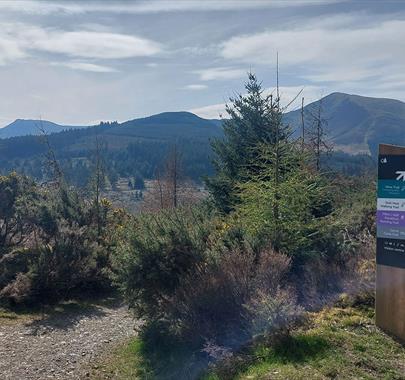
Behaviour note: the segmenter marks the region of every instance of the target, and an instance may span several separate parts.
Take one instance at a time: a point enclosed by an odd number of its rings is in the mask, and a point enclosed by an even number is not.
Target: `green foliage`
[[[165,306],[169,297],[173,295],[182,277],[196,270],[203,263],[207,248],[210,243],[208,239],[211,227],[209,218],[206,217],[207,210],[197,208],[167,211],[152,215],[144,215],[138,218],[126,231],[116,252],[117,256],[115,263],[118,283],[122,286],[125,295],[130,305],[138,315],[153,320],[164,318],[166,314]]]
[[[74,192],[62,185],[55,188],[40,188],[26,178],[12,174],[7,177],[0,177],[3,188],[0,193],[7,201],[7,207],[0,216],[0,224],[4,241],[0,257],[0,299],[9,300],[16,303],[32,301],[47,302],[64,298],[79,290],[100,289],[109,285],[108,275],[109,259],[109,251],[114,243],[112,231],[117,224],[108,202],[101,201],[96,209],[94,203],[85,202]],[[99,212],[99,217],[95,218],[95,212]]]
[[[249,74],[248,82],[245,86],[247,93],[230,99],[231,103],[226,109],[229,117],[223,122],[224,138],[215,140],[212,145],[215,155],[214,166],[217,176],[206,180],[207,185],[219,210],[226,213],[233,209],[238,199],[234,186],[245,176],[246,167],[254,165],[258,157],[257,146],[261,144],[268,146],[274,145],[277,140],[281,141],[287,139],[288,135],[286,130],[279,128],[281,121],[281,112],[278,106],[278,100],[273,101],[271,96],[264,96],[262,87],[254,74]]]
[[[144,180],[142,177],[138,176],[136,176],[134,180],[134,184],[133,186],[135,190],[143,190],[145,189],[145,185]]]
[[[25,177],[20,177],[14,172],[7,176],[0,176],[0,257],[7,252],[8,248],[24,241],[31,230],[31,219],[36,215],[33,211],[33,207],[41,198],[39,194],[35,193],[35,187],[34,182]]]
[[[291,147],[285,148],[282,158],[280,154],[278,164],[270,158],[275,154],[266,147],[261,156],[262,166],[252,174],[247,181],[239,184],[239,196],[241,200],[236,212],[246,231],[260,240],[270,241],[273,247],[294,256],[301,254],[307,254],[314,250],[316,245],[320,240],[320,235],[325,225],[325,218],[331,211],[330,189],[326,180],[315,171],[305,166],[299,158],[297,153]]]

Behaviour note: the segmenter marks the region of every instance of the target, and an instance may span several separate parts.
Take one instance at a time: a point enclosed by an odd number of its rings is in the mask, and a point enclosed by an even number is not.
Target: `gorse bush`
[[[143,215],[133,221],[130,227],[126,229],[117,248],[115,261],[116,280],[120,285],[130,305],[139,316],[154,320],[158,320],[167,317],[167,302],[173,295],[183,277],[190,273],[196,273],[206,262],[207,249],[210,245],[209,235],[212,228],[211,221],[207,215],[210,211],[203,208],[179,209],[172,211],[164,211],[151,215]]]
[[[109,229],[113,229],[116,224],[109,204],[105,202],[99,206],[100,216],[97,220],[103,225],[100,232],[95,222],[93,204],[82,200],[77,194],[63,186],[56,188],[40,188],[25,178],[12,174],[7,177],[2,177],[0,182],[4,187],[0,193],[3,197],[7,196],[7,207],[1,210],[0,223],[3,243],[0,255],[0,299],[18,302],[24,301],[51,302],[71,295],[75,292],[92,289],[96,290],[109,286],[108,272],[110,247],[114,244]]]

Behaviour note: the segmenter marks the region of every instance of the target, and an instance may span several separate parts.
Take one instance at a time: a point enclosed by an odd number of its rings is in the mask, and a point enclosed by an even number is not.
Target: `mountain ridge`
[[[352,154],[360,153],[375,154],[378,143],[405,144],[405,103],[396,99],[367,97],[355,94],[348,94],[340,92],[334,92],[318,100],[309,104],[304,107],[305,125],[309,128],[313,122],[311,115],[321,107],[322,120],[324,119],[329,138],[337,150]],[[122,140],[127,136],[131,139],[173,140],[177,138],[190,137],[201,140],[221,136],[222,132],[221,128],[222,120],[216,119],[206,119],[187,111],[171,111],[129,120],[122,122],[101,122],[98,126],[97,133],[113,136],[115,146],[122,144]],[[93,128],[97,126],[70,126],[57,124],[46,120],[18,119],[0,130],[0,138],[11,138],[20,136],[41,134],[38,128],[40,124],[47,133],[58,133],[64,131]],[[290,124],[298,137],[301,126],[301,110],[294,110],[285,114],[285,121]],[[79,134],[79,144],[81,143]]]

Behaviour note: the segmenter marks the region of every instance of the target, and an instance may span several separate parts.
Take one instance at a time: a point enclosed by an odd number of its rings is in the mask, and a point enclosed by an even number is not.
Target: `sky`
[[[168,111],[190,111],[207,118],[218,118],[224,114],[224,105],[234,94],[243,93],[248,71],[256,73],[266,91],[273,91],[276,84],[276,60],[279,55],[279,79],[282,98],[286,104],[302,90],[302,95],[289,108],[296,108],[301,97],[308,103],[335,91],[378,97],[387,97],[405,101],[405,1],[329,0],[212,0],[84,1],[46,1],[0,0],[0,85],[2,89],[0,104],[0,128],[18,118],[50,120],[65,125],[91,125],[103,120],[122,121]]]

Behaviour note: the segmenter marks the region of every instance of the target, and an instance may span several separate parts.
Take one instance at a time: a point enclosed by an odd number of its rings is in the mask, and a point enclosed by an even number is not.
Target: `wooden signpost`
[[[401,340],[405,342],[405,148],[391,145],[380,144],[378,160],[378,189],[377,212],[377,250],[376,261],[377,265],[376,284],[376,325]]]

